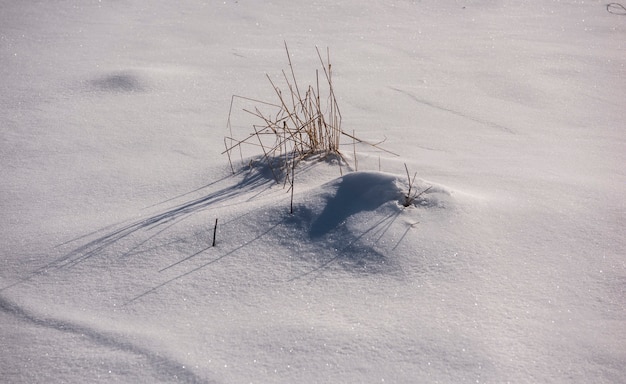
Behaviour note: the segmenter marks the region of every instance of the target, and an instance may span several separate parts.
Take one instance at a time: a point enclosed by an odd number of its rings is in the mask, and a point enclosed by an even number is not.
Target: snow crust
[[[626,199],[626,138],[622,100],[626,100],[625,20],[616,7],[595,1],[394,1],[288,2],[112,1],[84,2],[55,0],[0,3],[0,251],[0,381],[10,383],[89,382],[292,383],[343,382],[444,383],[621,383],[626,375]],[[232,94],[266,100],[275,96],[264,74],[279,80],[288,65],[283,43],[287,42],[298,81],[312,82],[319,67],[315,46],[329,47],[343,129],[390,152],[345,140],[341,149],[349,164],[314,159],[301,163],[295,173],[292,213],[289,183],[277,183],[254,150],[234,161],[234,174],[223,151],[229,105]],[[425,192],[408,208],[401,205],[409,186],[405,166],[418,177],[412,188]],[[252,131],[246,112],[237,110],[233,129],[243,137]]]

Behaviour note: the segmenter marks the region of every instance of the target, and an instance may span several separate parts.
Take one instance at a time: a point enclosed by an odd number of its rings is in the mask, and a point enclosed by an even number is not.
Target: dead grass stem
[[[320,50],[316,47],[317,54],[323,71],[323,76],[316,70],[315,84],[301,87],[297,80],[288,47],[285,42],[285,51],[288,57],[289,73],[282,71],[282,89],[268,74],[266,76],[274,92],[276,100],[272,102],[236,95],[232,95],[227,124],[229,135],[224,140],[225,149],[223,153],[227,154],[231,168],[234,173],[233,152],[237,150],[243,162],[242,146],[259,147],[263,153],[262,158],[278,183],[283,176],[288,182],[290,173],[294,171],[296,165],[303,160],[315,157],[322,159],[332,157],[338,160],[340,167],[342,162],[348,164],[340,149],[340,140],[343,135],[352,139],[353,143],[365,143],[382,150],[377,143],[371,144],[359,139],[355,135],[344,132],[341,127],[342,118],[333,83],[333,74],[329,50],[326,51],[326,60],[322,56]],[[242,139],[236,139],[232,130],[233,106],[237,99],[252,103],[253,107],[243,109],[244,112],[254,117],[258,123],[252,125],[253,131]]]

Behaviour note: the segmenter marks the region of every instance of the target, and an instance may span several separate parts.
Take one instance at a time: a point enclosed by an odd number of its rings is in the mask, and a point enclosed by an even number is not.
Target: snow
[[[408,1],[214,2],[118,1],[78,2],[60,0],[45,2],[3,2],[0,6],[0,212],[0,381],[14,383],[75,382],[258,382],[262,383],[363,382],[533,382],[620,383],[626,375],[626,240],[626,151],[622,101],[626,99],[623,15],[599,1]],[[313,81],[319,61],[314,47],[329,48],[343,129],[398,155],[345,139],[341,148],[350,165],[315,159],[300,163],[295,176],[292,214],[289,184],[276,183],[253,150],[234,161],[234,175],[223,151],[231,95],[274,101],[274,93],[264,74],[279,80],[288,66],[283,43],[287,41],[298,81]],[[408,208],[401,203],[408,186],[405,163],[422,195]],[[237,108],[233,130],[241,138],[250,132],[248,116]],[[217,218],[216,246],[211,246]]]

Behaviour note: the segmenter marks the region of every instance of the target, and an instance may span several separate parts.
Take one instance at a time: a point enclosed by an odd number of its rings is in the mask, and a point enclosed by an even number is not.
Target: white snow
[[[543,1],[308,1],[85,1],[7,2],[0,3],[0,258],[0,381],[10,383],[88,382],[309,383],[325,382],[458,383],[621,383],[626,375],[626,137],[623,102],[626,98],[625,19],[618,6],[596,1],[559,0]],[[235,161],[235,175],[223,150],[229,106],[232,94],[273,101],[273,91],[264,74],[279,80],[288,66],[283,42],[287,42],[298,81],[314,81],[319,61],[314,47],[329,48],[343,129],[400,156],[345,139],[342,151],[352,164],[313,160],[300,164],[295,177],[294,212],[290,214],[290,193],[256,162],[259,151]],[[401,205],[408,183],[404,164],[418,176],[414,187],[424,192],[410,208]],[[252,131],[245,111],[235,110],[234,134],[244,137]],[[217,218],[216,247],[211,247]]]

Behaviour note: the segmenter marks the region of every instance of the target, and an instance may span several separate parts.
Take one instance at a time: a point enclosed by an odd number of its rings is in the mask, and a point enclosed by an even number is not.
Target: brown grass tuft
[[[365,143],[353,134],[348,134],[341,129],[342,119],[333,84],[329,50],[327,49],[325,62],[317,46],[316,50],[322,69],[322,74],[316,69],[315,84],[301,88],[296,78],[286,42],[285,49],[289,64],[289,73],[282,71],[284,82],[282,88],[266,75],[277,99],[270,102],[237,95],[232,95],[227,124],[230,136],[224,138],[225,148],[224,153],[228,155],[230,165],[234,173],[232,160],[234,151],[238,150],[241,154],[242,146],[256,146],[263,152],[262,158],[269,168],[278,183],[284,177],[285,182],[290,179],[289,175],[300,161],[314,157],[322,159],[330,157],[337,159],[340,163],[348,163],[340,151],[340,137],[345,136],[358,143]],[[251,103],[253,107],[242,110],[256,119],[257,123],[252,126],[253,130],[243,139],[235,139],[232,131],[233,103],[238,99]],[[366,143],[378,148],[377,144]]]

